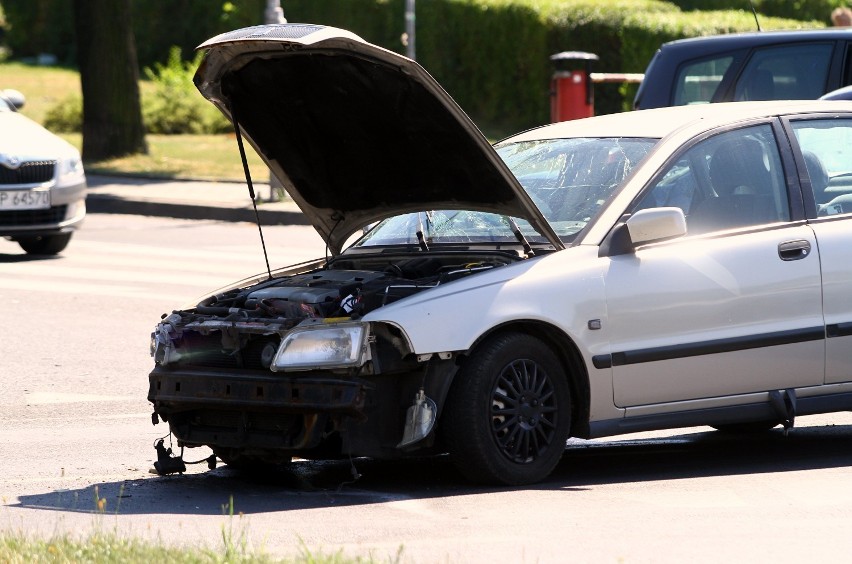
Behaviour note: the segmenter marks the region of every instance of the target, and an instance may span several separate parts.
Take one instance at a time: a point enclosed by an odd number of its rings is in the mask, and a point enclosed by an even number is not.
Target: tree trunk
[[[78,59],[83,97],[83,158],[88,162],[137,153],[147,153],[139,91],[139,73],[134,39],[130,18],[130,0],[74,0],[74,14]]]

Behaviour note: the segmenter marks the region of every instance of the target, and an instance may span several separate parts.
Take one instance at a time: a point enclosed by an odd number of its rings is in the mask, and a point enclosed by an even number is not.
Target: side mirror
[[[25,96],[20,92],[16,90],[12,89],[7,89],[3,90],[0,90],[0,96],[5,100],[16,110],[18,110],[24,106],[25,102]]]
[[[676,207],[663,207],[640,210],[633,215],[625,222],[632,242],[635,246],[683,236],[687,233],[686,221],[683,211]]]
[[[680,208],[672,207],[661,207],[641,210],[635,213],[622,223],[617,224],[615,228],[601,246],[598,256],[614,256],[634,253],[636,246],[662,241],[679,237],[687,234],[686,220],[683,212]]]

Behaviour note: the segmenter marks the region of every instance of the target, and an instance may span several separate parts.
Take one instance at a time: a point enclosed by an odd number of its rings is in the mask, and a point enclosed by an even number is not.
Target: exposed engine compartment
[[[268,370],[283,336],[292,328],[307,319],[357,319],[376,309],[422,291],[522,259],[516,251],[491,250],[474,252],[464,250],[423,253],[420,257],[408,252],[392,253],[344,254],[332,259],[322,268],[268,279],[247,286],[230,289],[205,298],[194,307],[175,311],[163,319],[152,336],[152,354],[158,364]]]

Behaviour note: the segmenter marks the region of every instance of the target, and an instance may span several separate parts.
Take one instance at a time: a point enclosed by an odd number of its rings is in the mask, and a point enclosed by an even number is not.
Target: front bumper
[[[156,414],[169,423],[171,430],[182,443],[190,446],[207,445],[216,448],[307,450],[315,448],[331,433],[339,430],[344,420],[364,420],[366,397],[371,387],[367,382],[322,376],[303,375],[292,377],[247,371],[225,373],[206,370],[174,370],[157,367],[150,373],[148,398],[152,403]]]
[[[358,416],[363,410],[367,384],[359,381],[307,376],[289,377],[278,375],[265,376],[248,371],[244,374],[230,372],[226,374],[212,371],[165,370],[158,367],[149,375],[149,399],[159,413],[166,415],[176,412],[206,407],[225,407],[229,409],[247,409],[292,413],[306,413],[320,411]]]
[[[86,215],[86,207],[85,203],[87,184],[84,180],[73,185],[51,188],[51,207],[46,209],[28,210],[0,210],[0,236],[14,237],[19,236],[33,236],[67,232],[77,228]],[[12,188],[7,186],[0,188],[5,189]]]

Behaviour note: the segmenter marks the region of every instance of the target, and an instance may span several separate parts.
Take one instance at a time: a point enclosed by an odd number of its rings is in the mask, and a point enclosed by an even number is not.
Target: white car
[[[0,236],[16,241],[26,253],[52,255],[59,253],[67,246],[75,229],[79,227],[86,213],[85,201],[87,185],[80,154],[73,146],[16,111],[24,104],[24,97],[16,90],[0,90]]]
[[[852,400],[852,103],[815,101],[698,105],[618,114],[544,126],[491,145],[434,80],[416,63],[333,28],[293,24],[242,29],[210,40],[195,80],[202,94],[235,120],[328,244],[329,256],[246,280],[166,316],[153,332],[149,396],[156,421],[166,420],[181,447],[208,445],[224,461],[237,465],[315,458],[363,456],[387,458],[448,452],[464,476],[480,483],[525,484],[545,479],[559,461],[569,437],[589,438],[701,424],[732,430],[793,426],[796,415],[849,410]],[[166,473],[183,464],[163,454],[158,462]],[[380,222],[344,250],[345,242],[375,220]]]

